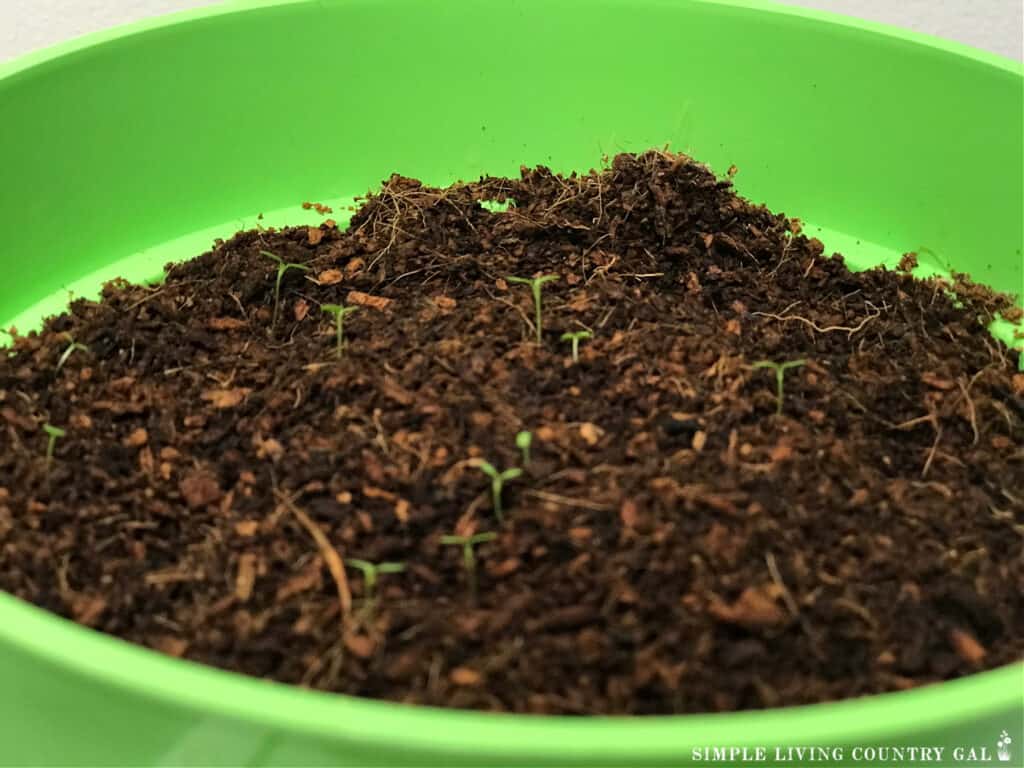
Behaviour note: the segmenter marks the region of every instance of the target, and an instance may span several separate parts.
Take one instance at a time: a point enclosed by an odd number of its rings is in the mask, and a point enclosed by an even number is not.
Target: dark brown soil
[[[538,713],[682,713],[792,705],[909,688],[1012,662],[1024,656],[1024,380],[1017,355],[987,335],[984,324],[1011,303],[958,277],[958,287],[883,269],[854,274],[788,219],[736,197],[729,183],[680,155],[620,156],[602,173],[561,178],[543,168],[439,191],[396,175],[365,201],[346,232],[332,226],[243,232],[193,261],[170,266],[161,286],[109,285],[100,303],[80,300],[0,358],[0,588],[89,626],[174,655],[278,681],[412,703]],[[504,523],[496,519],[480,457],[503,469],[523,463],[514,438],[521,429],[533,431],[532,462],[504,488]],[[478,597],[474,603],[460,550],[441,536],[497,533],[478,547]],[[364,576],[339,558],[403,562],[405,572],[381,575],[375,601],[367,601]],[[543,289],[543,345],[535,344],[531,291],[506,277],[557,274]],[[334,322],[322,302],[360,307],[345,319],[346,350],[338,360]],[[262,250],[308,268],[285,270],[274,325],[276,265]],[[589,329],[575,365],[562,333]],[[779,415],[774,371],[763,362],[788,363]],[[48,462],[46,424],[64,429]],[[506,212],[484,209],[482,201],[515,201]]]

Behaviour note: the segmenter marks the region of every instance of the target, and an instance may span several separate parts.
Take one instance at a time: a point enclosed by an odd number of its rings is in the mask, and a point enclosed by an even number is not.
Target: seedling
[[[345,345],[344,336],[344,319],[346,315],[356,312],[359,307],[347,307],[335,304],[323,304],[321,310],[336,317],[336,330],[337,344],[336,353],[338,358],[342,358]]]
[[[588,331],[577,331],[575,332],[568,332],[561,335],[561,341],[571,341],[572,357],[573,363],[578,363],[579,359],[578,353],[579,347],[579,341],[592,338],[592,333]]]
[[[530,462],[530,452],[532,441],[532,433],[529,431],[520,431],[516,436],[515,441],[522,454],[523,462],[523,466],[528,466]]]
[[[483,460],[477,460],[472,464],[491,478],[493,507],[496,516],[500,523],[504,521],[502,506],[502,493],[505,482],[521,477],[523,471],[519,468],[510,468],[500,472],[491,464]]]
[[[512,276],[506,277],[509,282],[518,284],[529,285],[532,291],[535,307],[536,333],[537,345],[542,345],[542,297],[541,293],[543,285],[550,282],[559,280],[559,275],[548,274],[533,278],[525,278]]]
[[[777,415],[782,415],[784,396],[784,379],[786,371],[792,368],[800,367],[806,365],[806,359],[801,359],[782,363],[778,363],[771,361],[761,361],[753,364],[753,369],[768,368],[775,371],[777,389]]]
[[[69,341],[70,342],[61,355],[56,366],[55,373],[58,373],[70,357],[75,351],[80,351],[87,352],[89,348],[86,345],[75,342],[73,338],[69,334],[65,334]]]
[[[369,604],[373,604],[376,599],[376,587],[379,575],[384,574],[393,574],[403,572],[406,567],[404,563],[398,562],[384,562],[376,564],[358,558],[348,558],[344,561],[348,566],[360,570],[364,579],[364,597]]]
[[[52,463],[54,453],[56,445],[58,439],[66,436],[65,430],[59,428],[46,423],[43,427],[44,432],[48,435],[48,442],[46,452],[46,460],[48,465]]]
[[[463,554],[463,564],[472,601],[476,603],[478,591],[476,566],[477,562],[474,547],[479,544],[495,540],[498,536],[492,532],[485,532],[466,537],[457,535],[443,535],[440,540],[442,545],[461,546]]]
[[[292,263],[286,262],[278,256],[268,251],[261,251],[261,255],[265,256],[275,261],[277,268],[274,297],[274,309],[272,325],[276,326],[278,320],[280,307],[280,288],[283,277],[289,269],[295,269],[308,272],[310,268],[302,264]]]

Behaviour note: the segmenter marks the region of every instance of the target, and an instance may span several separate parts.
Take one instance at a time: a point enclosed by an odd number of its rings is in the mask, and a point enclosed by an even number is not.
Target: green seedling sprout
[[[504,521],[502,506],[502,493],[505,482],[521,477],[523,471],[519,468],[510,468],[499,472],[491,463],[479,459],[472,462],[475,466],[491,478],[493,507],[496,516],[500,523]]]
[[[523,430],[517,433],[515,440],[516,446],[521,450],[523,461],[523,465],[528,466],[530,462],[530,451],[532,443],[532,432]]]
[[[75,342],[73,338],[70,334],[64,334],[69,340],[70,343],[61,355],[56,366],[55,373],[58,373],[70,357],[75,351],[80,351],[87,352],[89,348],[86,345]]]
[[[754,369],[766,368],[774,370],[776,378],[777,392],[776,396],[777,402],[777,407],[776,414],[781,415],[783,410],[784,392],[784,379],[786,371],[792,368],[800,367],[806,365],[806,359],[800,359],[783,363],[778,363],[771,361],[762,361],[752,364]]]
[[[48,436],[48,442],[46,452],[46,460],[48,465],[52,463],[57,440],[66,436],[65,430],[58,428],[47,423],[43,425],[43,430]]]
[[[333,315],[336,319],[336,330],[337,344],[336,353],[338,358],[342,358],[345,345],[344,336],[344,320],[345,316],[358,311],[358,307],[347,307],[335,304],[325,304],[321,306],[323,312]]]
[[[472,536],[446,535],[442,536],[440,540],[442,545],[461,546],[463,555],[463,564],[472,601],[476,603],[478,593],[476,564],[477,564],[474,547],[479,544],[495,540],[498,536],[492,532],[484,532]]]
[[[280,288],[283,277],[289,269],[296,269],[308,272],[310,268],[302,264],[292,263],[286,262],[275,254],[265,250],[260,253],[276,262],[277,268],[274,297],[274,309],[272,326],[276,326],[279,317],[280,301]]]
[[[364,583],[364,596],[368,604],[373,604],[376,599],[376,587],[379,575],[399,573],[405,571],[406,565],[400,562],[384,562],[375,564],[365,560],[354,558],[346,558],[345,564],[362,572]]]
[[[543,285],[550,282],[559,280],[559,275],[548,274],[533,278],[525,278],[513,276],[508,276],[507,280],[512,283],[521,284],[530,286],[533,296],[535,307],[536,331],[536,338],[538,346],[542,344],[542,297],[541,293]]]
[[[592,333],[589,331],[577,331],[575,332],[568,332],[561,335],[561,341],[571,341],[572,357],[573,363],[578,363],[579,359],[578,353],[580,340],[584,340],[592,338]]]

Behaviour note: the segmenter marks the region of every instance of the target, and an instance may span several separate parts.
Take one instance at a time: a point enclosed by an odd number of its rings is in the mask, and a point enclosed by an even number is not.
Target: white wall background
[[[782,0],[788,4],[822,9],[899,26],[964,43],[1019,60],[1024,59],[1024,0]]]
[[[1024,58],[1021,41],[1024,36],[1024,0],[784,0],[790,4],[830,10],[862,18],[885,22],[955,40],[1020,60]],[[34,49],[117,24],[179,10],[214,4],[216,0],[0,0],[0,62]]]

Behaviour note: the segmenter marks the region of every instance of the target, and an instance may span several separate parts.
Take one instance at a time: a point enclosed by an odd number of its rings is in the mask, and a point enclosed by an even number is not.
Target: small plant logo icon
[[[997,756],[999,761],[1004,762],[1008,762],[1010,759],[1011,753],[1009,745],[1012,743],[1012,739],[1004,729],[997,743]]]

